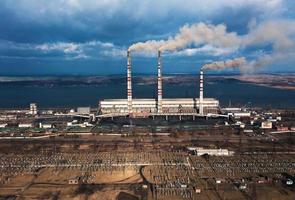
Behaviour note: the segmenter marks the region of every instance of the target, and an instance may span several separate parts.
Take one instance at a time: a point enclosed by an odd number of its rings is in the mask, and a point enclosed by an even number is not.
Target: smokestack
[[[159,49],[158,54],[158,103],[157,105],[158,113],[162,113],[162,80],[161,65],[161,52]]]
[[[132,112],[132,87],[131,70],[131,57],[130,53],[131,54],[129,50],[127,52],[127,97],[128,113],[131,114]]]
[[[204,114],[203,109],[203,69],[201,69],[200,72],[200,89],[199,104],[199,114],[203,115]]]

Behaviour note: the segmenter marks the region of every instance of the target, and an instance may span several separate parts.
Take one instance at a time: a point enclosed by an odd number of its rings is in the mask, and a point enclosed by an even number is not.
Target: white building
[[[53,110],[45,110],[41,111],[43,115],[52,115],[54,113]]]
[[[233,112],[241,112],[242,110],[242,108],[232,107],[228,107],[220,109],[223,111],[221,112],[228,112],[226,113]]]
[[[0,124],[0,128],[6,128],[8,124],[6,123],[2,124]]]
[[[90,113],[90,107],[78,107],[77,109],[77,113],[80,114],[85,114],[89,115]]]
[[[80,123],[76,123],[78,122],[74,120],[75,121],[69,122],[67,122],[67,127],[82,127],[80,128],[92,127],[93,125],[87,122]]]
[[[272,121],[262,121],[261,124],[261,128],[264,129],[272,129]]]
[[[0,117],[0,121],[5,121],[16,120],[17,119],[17,115],[9,114],[1,114]]]
[[[249,112],[236,112],[231,114],[236,118],[250,117],[251,115],[251,113]]]
[[[19,126],[17,127],[22,128],[30,128],[34,126],[30,123],[21,123],[17,125]]]
[[[49,129],[53,127],[52,124],[47,124],[39,123],[39,128],[48,129]]]
[[[229,149],[205,149],[201,147],[188,147],[186,148],[190,151],[195,151],[197,155],[197,156],[201,156],[207,154],[213,156],[230,156],[234,154],[234,152],[232,151],[227,150]]]
[[[162,99],[162,113],[172,113],[181,112],[185,113],[198,112],[199,106],[199,98],[173,98],[169,99]],[[102,114],[117,113],[128,113],[128,108],[127,99],[109,99],[107,100],[103,100],[99,102],[99,107]],[[132,99],[132,109],[133,113],[157,113],[157,103],[156,99]],[[215,99],[211,98],[204,98],[202,104],[205,112],[217,113],[219,106],[219,101]]]
[[[37,104],[35,103],[31,103],[30,105],[30,109],[29,114],[34,115],[36,115],[38,112],[37,108]]]

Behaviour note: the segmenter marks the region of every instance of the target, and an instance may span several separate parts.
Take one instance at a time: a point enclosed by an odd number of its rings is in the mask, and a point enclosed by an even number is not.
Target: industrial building
[[[77,114],[79,114],[83,115],[84,114],[89,115],[91,111],[90,107],[78,107],[77,110]]]
[[[234,151],[230,151],[227,149],[207,149],[200,147],[187,147],[187,150],[195,155],[200,156],[204,155],[208,154],[206,155],[217,156],[232,156],[234,153]]]
[[[99,110],[102,115],[106,114],[137,116],[164,115],[168,115],[187,114],[203,116],[209,113],[217,114],[219,111],[219,100],[212,98],[203,98],[203,70],[200,71],[200,85],[199,98],[163,98],[162,79],[162,74],[161,53],[162,52],[158,51],[157,82],[157,99],[134,99],[132,95],[132,75],[131,54],[129,50],[127,53],[127,99],[106,99],[99,102]]]
[[[31,103],[30,105],[30,109],[29,114],[33,115],[37,115],[38,113],[37,104],[35,103]]]

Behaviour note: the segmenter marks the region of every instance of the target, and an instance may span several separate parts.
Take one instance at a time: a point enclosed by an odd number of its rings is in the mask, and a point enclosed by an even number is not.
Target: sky
[[[157,49],[163,46],[175,45],[163,50],[163,73],[197,73],[203,65],[217,61],[224,61],[242,57],[246,61],[241,68],[242,73],[273,72],[295,72],[295,0],[289,0],[148,0],[8,0],[0,0],[0,75],[97,75],[122,74],[126,72],[126,52],[128,48],[144,44],[143,48],[132,48],[132,64],[133,72],[137,74],[146,73],[156,73],[157,59]],[[148,44],[157,44],[151,48],[148,48]],[[225,72],[230,72],[234,69],[226,69]]]

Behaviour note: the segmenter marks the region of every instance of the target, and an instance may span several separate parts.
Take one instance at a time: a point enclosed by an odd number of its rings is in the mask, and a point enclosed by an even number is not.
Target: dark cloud
[[[158,2],[151,0],[140,1],[134,0],[111,0],[107,1],[87,0],[70,0],[66,1],[56,0],[17,0],[1,0],[0,5],[0,73],[24,73],[35,73],[56,72],[65,73],[86,71],[85,73],[125,72],[121,66],[125,66],[124,52],[127,47],[133,43],[153,39],[165,39],[176,34],[179,28],[187,23],[191,24],[202,21],[214,24],[226,24],[229,30],[241,34],[247,33],[248,23],[254,19],[258,22],[268,19],[285,17],[295,18],[288,6],[288,1],[278,0],[222,0],[218,1],[210,0],[189,0],[182,2],[175,0],[165,0]],[[207,51],[211,51],[208,47],[199,55],[194,55],[194,58],[189,58],[183,54],[177,55],[171,64],[171,72],[186,62],[191,62],[196,58],[200,62],[216,57],[221,50],[214,50],[216,55],[212,54],[207,58],[203,58]],[[146,68],[155,63],[149,58],[143,58],[136,63]],[[76,49],[66,51],[72,45],[77,45]],[[37,48],[42,46],[50,48],[49,50]],[[102,44],[112,44],[112,47],[106,47]],[[98,42],[94,45],[88,44],[91,42]],[[184,66],[184,71],[190,68]],[[112,68],[107,70],[105,66]]]

